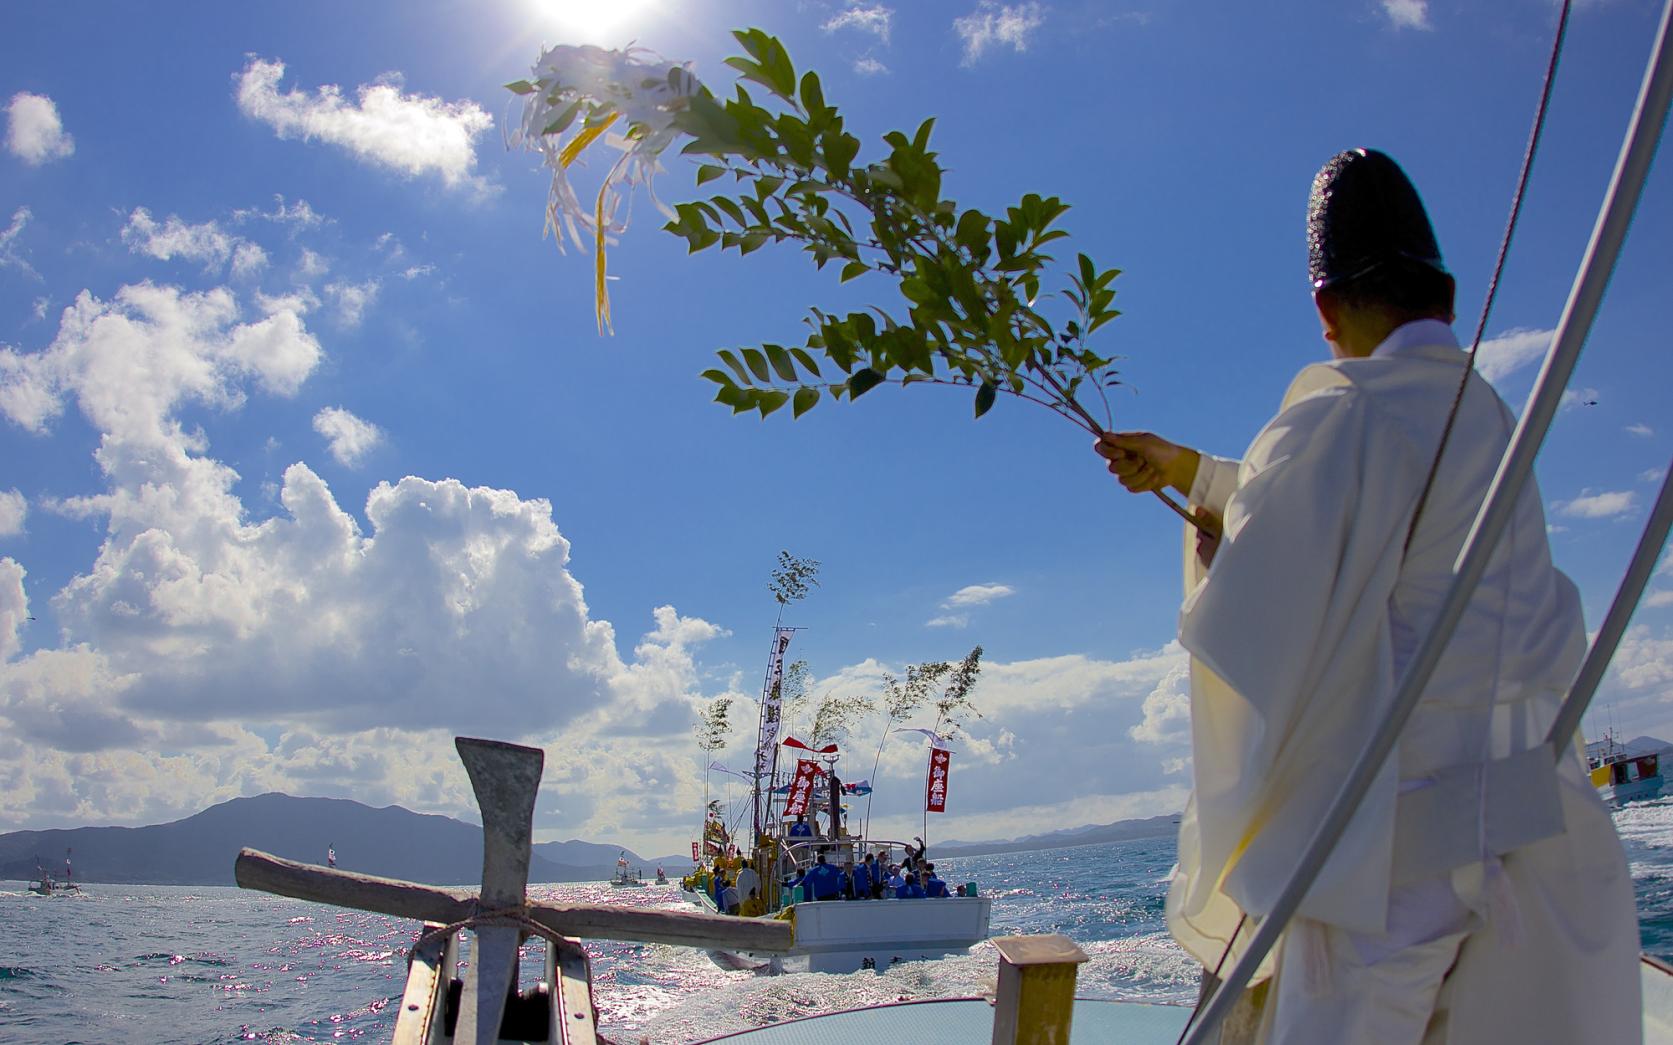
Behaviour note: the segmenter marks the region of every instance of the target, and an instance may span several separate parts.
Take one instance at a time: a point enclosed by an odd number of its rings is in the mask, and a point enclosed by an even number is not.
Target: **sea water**
[[[86,886],[82,896],[37,897],[14,882],[0,884],[0,1043],[152,1043],[388,1041],[405,976],[405,953],[417,934],[415,922],[218,887]],[[1077,941],[1091,958],[1078,972],[1081,995],[1187,1004],[1195,997],[1198,969],[1166,936],[1162,914],[1167,874],[1174,857],[1172,838],[1149,840],[938,861],[938,870],[951,882],[973,881],[994,900],[992,934],[1062,932]],[[989,943],[942,961],[905,963],[879,973],[766,975],[720,968],[701,951],[657,945],[588,942],[602,1031],[615,1042],[681,1043],[807,1015],[919,998],[979,995],[993,988],[997,956]],[[1627,808],[1615,815],[1636,882],[1644,950],[1673,961],[1673,802],[1672,798]],[[537,898],[681,909],[675,888],[613,889],[604,882],[530,887]],[[539,968],[542,943],[528,949],[526,967]]]

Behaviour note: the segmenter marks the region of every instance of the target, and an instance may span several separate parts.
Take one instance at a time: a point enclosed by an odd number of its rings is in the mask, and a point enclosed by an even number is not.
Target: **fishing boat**
[[[973,882],[960,886],[956,895],[912,899],[855,897],[851,882],[833,900],[830,886],[815,892],[809,876],[820,862],[840,870],[859,867],[869,853],[881,861],[924,850],[901,841],[849,834],[843,796],[871,793],[868,781],[844,785],[836,771],[841,752],[837,744],[810,745],[791,737],[779,740],[785,654],[795,629],[775,626],[761,702],[750,797],[752,848],[739,847],[712,804],[706,813],[701,842],[692,843],[700,868],[682,882],[683,898],[705,912],[724,913],[715,890],[716,877],[724,876],[739,891],[739,910],[752,919],[791,922],[795,928],[793,947],[782,953],[722,952],[715,955],[725,966],[774,972],[850,973],[961,953],[988,938],[993,901]],[[795,772],[778,785],[780,747],[797,749]],[[826,829],[819,834],[807,819],[813,812],[823,812]],[[940,764],[939,798],[945,800],[945,763]]]
[[[1660,796],[1664,785],[1664,779],[1659,768],[1659,753],[1638,751],[1620,743],[1612,731],[1606,731],[1602,739],[1588,743],[1586,751],[1591,780],[1605,803],[1615,809],[1630,802],[1650,800]]]
[[[612,888],[643,888],[648,884],[643,880],[641,871],[636,868],[630,868],[625,851],[618,858],[615,871],[611,882]]]
[[[60,881],[54,879],[37,863],[37,877],[28,883],[28,891],[36,895],[51,896],[80,895],[81,891],[79,886],[74,880],[70,855],[73,850],[66,849],[64,880]]]

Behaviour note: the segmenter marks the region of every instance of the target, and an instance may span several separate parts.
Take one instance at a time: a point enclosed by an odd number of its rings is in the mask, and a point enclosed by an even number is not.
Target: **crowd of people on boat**
[[[907,843],[900,862],[893,860],[890,848],[866,853],[857,862],[851,853],[844,855],[840,867],[830,859],[826,851],[817,851],[810,862],[799,866],[785,857],[780,883],[790,896],[815,901],[950,898],[976,895],[974,882],[950,885],[938,875],[934,864],[925,859],[925,843],[918,837],[916,846]],[[687,887],[707,893],[720,913],[749,917],[768,913],[758,872],[739,854],[716,856],[712,867],[699,866],[686,881]],[[788,827],[786,840],[812,838],[811,832],[796,830],[807,822],[803,818]]]

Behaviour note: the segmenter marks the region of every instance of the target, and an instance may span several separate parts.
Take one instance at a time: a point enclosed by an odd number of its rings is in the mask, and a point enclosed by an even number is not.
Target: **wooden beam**
[[[239,886],[294,898],[447,925],[470,918],[477,910],[476,897],[469,890],[429,886],[292,861],[246,847],[235,862],[235,880]],[[782,952],[791,949],[793,933],[789,922],[767,919],[748,919],[694,912],[649,910],[592,904],[555,904],[532,901],[528,903],[528,916],[549,929],[567,936],[731,950]]]
[[[1000,961],[992,1041],[993,1045],[1068,1045],[1078,966],[1089,958],[1071,939],[1058,934],[1041,935],[1000,937],[993,940],[1000,953]]]

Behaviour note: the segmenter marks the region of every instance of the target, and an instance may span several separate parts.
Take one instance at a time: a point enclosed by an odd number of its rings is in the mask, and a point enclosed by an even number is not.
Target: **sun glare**
[[[642,34],[656,12],[660,0],[529,0],[533,12],[556,33],[550,42],[574,44],[588,43],[608,47],[622,47]]]

